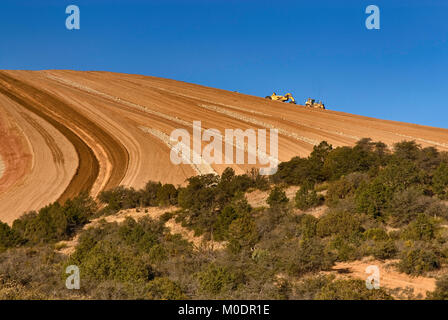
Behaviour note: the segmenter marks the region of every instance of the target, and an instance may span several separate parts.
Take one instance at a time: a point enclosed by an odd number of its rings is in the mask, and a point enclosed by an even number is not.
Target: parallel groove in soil
[[[31,85],[8,75],[0,71],[0,79],[3,84],[0,88],[1,93],[47,121],[59,131],[72,143],[78,155],[79,161],[77,171],[64,193],[60,196],[59,201],[62,202],[78,194],[83,191],[89,192],[98,177],[99,171],[99,163],[93,151],[81,137],[76,134],[74,128],[70,128],[60,120],[67,119],[86,132],[92,133],[105,150],[110,161],[114,169],[105,186],[105,189],[119,185],[126,172],[129,157],[126,148],[104,130],[72,107],[57,97],[45,91],[38,89]]]

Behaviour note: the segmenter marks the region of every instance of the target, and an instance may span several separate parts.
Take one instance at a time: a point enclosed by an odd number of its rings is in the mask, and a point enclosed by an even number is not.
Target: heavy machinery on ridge
[[[286,93],[283,97],[282,95],[278,95],[274,92],[271,96],[267,96],[264,98],[276,101],[287,102],[291,103],[296,104],[296,102],[294,98],[291,93]]]
[[[325,105],[320,101],[316,102],[315,99],[308,98],[305,103],[305,106],[314,108],[323,109],[325,110]]]

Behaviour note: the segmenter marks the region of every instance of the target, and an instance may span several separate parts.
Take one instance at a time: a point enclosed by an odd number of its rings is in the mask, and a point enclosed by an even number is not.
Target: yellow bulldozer
[[[315,99],[308,98],[305,103],[305,106],[314,108],[323,109],[325,110],[325,105],[320,101],[316,102]]]
[[[274,92],[271,96],[267,96],[264,98],[276,101],[287,102],[291,103],[296,104],[296,102],[294,98],[291,93],[288,93],[283,96],[282,95],[278,95]]]

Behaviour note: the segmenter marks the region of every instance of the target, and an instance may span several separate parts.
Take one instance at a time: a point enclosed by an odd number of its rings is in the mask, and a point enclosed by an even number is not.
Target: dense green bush
[[[391,259],[395,257],[398,251],[394,241],[390,239],[391,240],[379,241],[375,242],[375,243],[372,249],[371,253],[375,258],[384,260],[387,259]]]
[[[314,146],[313,150],[308,158],[293,157],[290,161],[280,163],[277,172],[273,176],[273,182],[284,182],[293,185],[300,185],[303,183],[308,182],[315,183],[324,181],[326,178],[325,174],[323,170],[325,159],[332,150],[332,146],[327,143],[328,142],[323,141],[318,146]]]
[[[26,214],[13,222],[12,230],[22,238],[27,240],[31,244],[54,242],[67,239],[74,234],[76,230],[88,222],[91,217],[96,213],[96,205],[92,198],[88,197],[85,193],[73,199],[68,201],[63,205],[56,203],[46,206],[37,212],[33,212]]]
[[[174,185],[170,184],[164,184],[157,192],[157,203],[159,206],[163,206],[176,205],[177,203],[177,198],[178,192]]]
[[[393,239],[391,239],[385,231],[381,229],[370,229],[365,232],[366,240],[363,245],[362,249],[364,255],[372,255],[376,258],[381,260],[394,258],[398,252],[398,249]]]
[[[335,258],[329,251],[327,251],[323,243],[317,239],[304,239],[299,241],[297,247],[293,246],[287,259],[287,270],[291,276],[300,276],[307,273],[320,271],[329,269],[333,266]]]
[[[252,209],[245,199],[240,199],[226,206],[223,210],[219,212],[213,229],[214,233],[214,240],[221,241],[229,239],[229,229],[232,222],[239,218],[242,218],[250,213]]]
[[[0,222],[0,253],[8,248],[16,247],[19,246],[25,242],[25,240],[21,237],[17,231],[12,229],[10,226],[5,223]]]
[[[359,280],[336,280],[323,287],[317,295],[316,298],[320,300],[392,300],[392,297],[388,294],[382,289],[374,289],[370,290],[366,288],[366,284],[365,281]]]
[[[76,256],[73,264],[78,265],[86,277],[94,279],[98,281],[111,280],[126,282],[145,282],[154,278],[154,272],[151,266],[149,259],[144,259],[147,257],[136,257],[134,253],[127,247],[123,247],[108,241],[101,241],[82,256],[82,259],[78,260]]]
[[[418,159],[421,147],[414,141],[401,141],[403,142],[395,143],[394,146],[394,158],[396,158],[402,160],[414,161]]]
[[[122,209],[126,209],[133,208],[140,206],[141,200],[141,193],[132,188],[129,189],[122,186],[120,186],[113,189],[101,192],[98,198],[103,203],[107,204],[107,210],[112,213],[116,212]]]
[[[379,172],[378,176],[369,183],[365,183],[356,191],[356,200],[358,211],[366,213],[375,218],[386,219],[387,217],[387,210],[390,205],[390,199],[392,199],[395,193],[402,192],[410,187],[421,186],[423,182],[422,172],[417,168],[415,164],[404,159],[401,163],[391,163]]]
[[[299,221],[297,222],[297,226],[298,236],[299,236],[303,239],[310,239],[314,238],[317,234],[317,225],[319,220],[313,216],[308,214],[304,214],[299,216]]]
[[[158,277],[151,281],[147,284],[145,289],[147,290],[148,298],[152,300],[183,300],[187,298],[180,287],[177,283],[167,278],[162,277]]]
[[[319,196],[315,190],[314,191],[314,186],[310,184],[304,184],[297,192],[295,198],[295,203],[296,207],[302,210],[308,210],[308,209],[316,207],[320,205],[324,202],[324,197],[320,195]]]
[[[137,222],[129,217],[121,224],[108,224],[95,228],[90,228],[83,233],[69,263],[79,266],[85,276],[96,281],[114,281],[134,283],[138,282],[145,283],[153,279],[156,273],[153,267],[172,255],[182,255],[190,250],[188,244],[185,240],[179,241],[178,236],[171,236],[161,222],[155,221],[147,217]]]
[[[390,223],[392,226],[399,227],[406,225],[410,222],[416,218],[419,213],[425,213],[432,205],[435,201],[430,197],[423,195],[422,191],[416,188],[411,188],[403,191],[397,192],[394,194],[388,205],[387,213],[390,218]]]
[[[294,283],[292,291],[293,291],[293,299],[304,300],[314,300],[323,288],[333,281],[335,277],[331,275],[313,275],[311,276],[305,276],[295,283]]]
[[[438,251],[430,244],[427,244],[423,242],[416,242],[412,243],[409,243],[405,249],[400,253],[400,260],[398,264],[399,271],[415,275],[420,275],[426,272],[434,270],[439,269],[441,265],[441,262]]]
[[[333,182],[329,185],[326,197],[326,204],[333,207],[337,205],[339,201],[349,198],[354,196],[358,188],[364,183],[368,181],[368,177],[367,174],[363,173],[354,172],[340,179]]]
[[[232,221],[232,222],[229,226],[228,231],[229,249],[233,252],[238,252],[243,249],[250,249],[257,241],[259,237],[258,231],[256,225],[254,218],[249,214],[245,214],[240,217]]]
[[[197,277],[199,281],[200,289],[202,291],[209,294],[216,295],[225,291],[234,290],[236,289],[241,280],[236,274],[226,267],[219,266],[214,264],[210,264],[204,271],[198,273]]]
[[[366,230],[364,233],[365,238],[368,240],[372,240],[376,241],[387,240],[389,239],[389,236],[386,230],[382,228],[373,228]]]
[[[327,237],[333,235],[337,235],[346,239],[356,239],[362,236],[364,229],[363,229],[361,220],[360,215],[344,211],[334,210],[330,211],[321,218],[317,224],[317,234],[321,237]]]
[[[405,228],[401,231],[401,238],[405,240],[415,240],[430,241],[436,238],[436,234],[438,230],[438,227],[436,222],[433,218],[429,217],[424,214],[418,214],[417,218],[413,221]]]
[[[434,173],[432,182],[434,191],[441,199],[448,200],[448,164],[446,163],[441,163],[440,165]]]
[[[378,163],[374,153],[366,150],[359,146],[352,147],[339,147],[331,151],[326,158],[323,168],[326,176],[330,180],[336,180],[347,174],[354,172],[366,172],[370,170],[372,166]]]
[[[163,184],[149,181],[144,188],[140,190],[136,190],[132,188],[127,188],[120,186],[113,189],[101,192],[98,198],[103,203],[108,205],[102,210],[101,214],[106,215],[115,213],[120,210],[140,207],[157,206],[163,206],[176,205],[178,201],[178,191],[173,184]]]
[[[271,191],[267,199],[267,202],[271,208],[275,208],[284,207],[289,201],[285,193],[279,186],[275,186]]]
[[[448,300],[448,275],[445,275],[436,280],[436,289],[432,292],[428,293],[427,298],[427,299],[432,300]]]

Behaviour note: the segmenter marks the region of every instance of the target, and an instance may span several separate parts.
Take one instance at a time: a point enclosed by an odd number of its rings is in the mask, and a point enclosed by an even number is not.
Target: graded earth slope
[[[35,210],[55,200],[63,201],[85,190],[95,197],[100,191],[120,185],[142,188],[149,179],[179,185],[195,174],[220,173],[229,165],[242,174],[254,165],[235,164],[231,165],[205,163],[201,165],[173,164],[170,159],[171,143],[169,136],[174,129],[184,129],[192,135],[192,121],[200,121],[203,129],[216,128],[222,133],[227,129],[278,129],[279,161],[285,161],[296,155],[306,156],[319,141],[326,140],[334,146],[352,145],[364,136],[390,145],[401,140],[414,140],[424,146],[432,146],[448,151],[448,130],[398,122],[381,120],[328,110],[317,110],[227,91],[171,80],[145,76],[102,72],[52,71],[0,71],[0,220],[10,223],[26,211]]]

